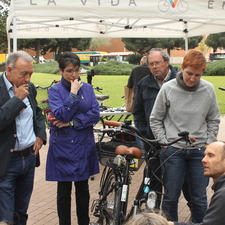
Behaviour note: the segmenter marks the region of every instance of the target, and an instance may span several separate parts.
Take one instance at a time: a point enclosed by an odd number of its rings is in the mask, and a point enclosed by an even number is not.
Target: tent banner
[[[123,37],[144,38],[184,38],[213,33],[225,32],[225,0],[130,0],[37,0],[11,0],[9,15],[7,19],[7,30],[9,38],[63,38],[102,37],[119,38]]]
[[[116,18],[120,17],[147,18],[152,18],[156,17],[165,18],[185,18],[196,18],[207,19],[210,17],[216,19],[225,19],[225,1],[221,0],[149,0],[65,0],[11,0],[11,11],[16,18],[22,16],[33,17],[49,17],[84,18]]]

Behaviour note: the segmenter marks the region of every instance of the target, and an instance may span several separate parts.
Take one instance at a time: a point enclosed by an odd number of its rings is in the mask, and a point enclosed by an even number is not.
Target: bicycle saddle
[[[102,101],[107,100],[105,99],[109,99],[109,95],[95,95],[97,100]]]
[[[115,152],[116,154],[125,155],[132,155],[136,157],[141,158],[142,154],[142,152],[139,148],[135,147],[128,147],[124,145],[120,145],[116,147]]]

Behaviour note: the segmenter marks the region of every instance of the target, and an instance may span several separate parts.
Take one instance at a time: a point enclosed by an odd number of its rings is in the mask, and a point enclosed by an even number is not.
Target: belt
[[[23,157],[21,156],[25,157],[29,155],[31,154],[29,153],[34,153],[33,146],[29,147],[23,150],[10,152],[13,154],[11,155],[15,157],[18,156],[16,157],[20,156]]]

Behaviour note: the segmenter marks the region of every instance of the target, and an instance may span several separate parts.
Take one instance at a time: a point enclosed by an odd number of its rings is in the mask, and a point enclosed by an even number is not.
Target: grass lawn
[[[105,100],[105,105],[112,107],[119,107],[123,105],[125,100],[121,97],[124,95],[124,86],[127,84],[128,76],[120,76],[104,75],[106,76],[100,75],[95,75],[92,80],[92,85],[95,87],[99,87],[103,89],[102,94],[103,94],[108,95],[111,97],[107,100]],[[216,93],[221,114],[225,114],[225,92],[222,91],[217,88],[220,87],[225,87],[225,76],[203,76],[202,78],[210,82],[214,85]],[[50,74],[38,73],[34,73],[32,76],[31,81],[36,85],[38,85],[44,87],[50,85],[50,83],[54,80],[60,80],[62,75]],[[47,92],[45,91],[38,91],[38,101],[47,97]],[[81,75],[81,77],[82,81],[87,82],[87,80],[86,75]],[[101,94],[101,93],[96,92],[96,94]]]
[[[221,114],[225,114],[225,91],[220,90],[217,88],[221,87],[225,87],[225,76],[203,76],[202,78],[206,80],[207,81],[208,81],[214,85],[215,90],[216,94],[219,107],[220,111]]]

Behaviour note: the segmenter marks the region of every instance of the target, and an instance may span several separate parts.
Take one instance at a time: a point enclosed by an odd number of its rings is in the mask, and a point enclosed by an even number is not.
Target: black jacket
[[[155,100],[160,89],[160,88],[157,82],[152,74],[150,74],[145,77],[138,83],[136,92],[134,98],[134,106],[133,110],[134,120],[135,125],[141,132],[144,136],[150,138],[150,139],[154,139],[154,137],[150,128],[149,119]],[[170,67],[171,73],[169,80],[170,80],[176,77],[176,73],[178,72],[177,67],[168,66]]]
[[[6,174],[11,154],[9,150],[14,149],[16,140],[16,126],[15,119],[22,109],[27,108],[23,101],[16,97],[14,95],[11,99],[8,92],[2,74],[0,77],[0,180],[2,180]],[[40,137],[46,142],[45,118],[44,117],[41,110],[37,105],[36,97],[37,93],[36,89],[33,84],[34,83],[29,83],[29,94],[28,98],[30,102],[33,111],[34,127],[34,131],[36,136]]]
[[[136,91],[138,82],[146,76],[149,75],[150,71],[147,65],[148,64],[142,64],[144,65],[140,65],[133,68],[128,80],[127,87],[129,88],[133,88],[135,94]]]
[[[224,211],[225,207],[225,202],[224,198],[225,194],[225,175],[223,175],[213,184],[212,189],[214,190],[214,194],[213,195],[205,216],[202,223],[182,222],[176,222],[173,224],[178,225],[224,225],[225,223],[225,215]]]

